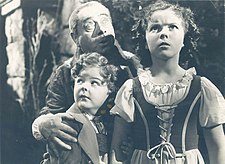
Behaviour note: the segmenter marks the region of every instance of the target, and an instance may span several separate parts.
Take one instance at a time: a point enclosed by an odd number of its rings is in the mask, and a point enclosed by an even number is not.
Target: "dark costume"
[[[95,164],[99,164],[103,162],[107,163],[108,159],[107,152],[107,146],[105,142],[106,138],[106,131],[104,131],[104,134],[97,130],[97,133],[94,127],[95,126],[96,127],[93,122],[94,122],[78,109],[77,109],[75,105],[73,105],[65,112],[68,114],[72,116],[73,116],[74,120],[69,121],[65,120],[63,122],[69,125],[75,129],[78,133],[77,137],[78,141],[77,143],[71,143],[67,142],[71,147],[72,149],[70,151],[66,150],[59,149],[59,157],[54,156],[54,153],[51,153],[51,150],[47,150],[49,151],[49,158],[44,161],[43,164],[86,164],[90,163]]]
[[[155,84],[151,82],[151,71],[142,72],[135,80],[128,80],[121,88],[115,101],[115,105],[112,109],[111,112],[118,115],[115,119],[115,125],[112,145],[112,149],[116,150],[117,159],[122,160],[123,156],[119,146],[128,136],[132,135],[134,140],[134,151],[130,164],[154,164],[158,163],[163,164],[171,163],[182,164],[184,163],[203,164],[204,161],[198,149],[198,137],[202,132],[200,127],[210,127],[224,123],[225,119],[224,110],[225,101],[215,86],[205,78],[202,78],[195,75],[195,71],[193,68],[186,71],[186,73],[182,79],[175,83],[163,84]],[[209,102],[216,106],[209,106]],[[211,96],[216,94],[218,96]]]

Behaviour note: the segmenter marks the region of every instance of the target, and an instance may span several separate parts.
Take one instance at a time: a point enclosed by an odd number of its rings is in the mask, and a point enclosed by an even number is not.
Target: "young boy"
[[[113,65],[108,64],[108,60],[103,56],[97,53],[88,53],[82,55],[77,61],[71,71],[73,77],[75,82],[74,93],[74,98],[75,102],[65,113],[75,118],[71,121],[63,120],[63,122],[74,128],[78,133],[77,137],[78,141],[77,143],[72,142],[70,143],[68,142],[72,149],[70,151],[61,149],[59,152],[59,157],[57,157],[50,151],[50,159],[44,163],[61,164],[76,164],[78,163],[85,164],[89,163],[100,164],[108,163],[107,131],[104,124],[101,120],[103,116],[104,117],[101,113],[97,113],[99,109],[107,99],[109,95],[115,88],[114,82],[116,81],[117,68]]]

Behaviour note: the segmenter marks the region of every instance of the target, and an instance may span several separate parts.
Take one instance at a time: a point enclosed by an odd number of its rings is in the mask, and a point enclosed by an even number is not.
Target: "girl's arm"
[[[206,144],[208,151],[209,156],[210,164],[225,164],[225,137],[222,125],[220,125],[210,128],[204,128],[204,130],[203,130],[206,143]]]

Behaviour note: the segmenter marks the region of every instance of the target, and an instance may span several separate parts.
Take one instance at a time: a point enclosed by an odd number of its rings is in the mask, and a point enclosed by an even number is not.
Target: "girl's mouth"
[[[170,44],[166,42],[163,42],[159,44],[159,47],[164,47],[167,46],[165,47],[170,46]]]

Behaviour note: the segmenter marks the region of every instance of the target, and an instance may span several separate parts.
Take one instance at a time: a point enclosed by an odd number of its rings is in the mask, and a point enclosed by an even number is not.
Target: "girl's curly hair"
[[[191,10],[190,8],[179,6],[181,5],[171,3],[161,0],[160,0],[148,6],[144,9],[145,13],[145,18],[147,22],[148,22],[154,12],[159,10],[172,9],[176,14],[178,16],[183,20],[183,25],[185,29],[185,43],[184,43],[187,47],[187,45],[191,46],[195,51],[197,47],[197,41],[199,38],[199,29],[196,24],[194,20],[194,14]],[[147,25],[148,24],[145,24],[144,28],[146,29]]]
[[[117,73],[118,69],[116,66],[109,64],[108,65],[108,60],[103,56],[98,53],[94,52],[92,53],[87,53],[80,55],[80,58],[76,61],[75,62],[74,66],[71,70],[71,74],[74,79],[76,77],[80,74],[81,70],[82,70],[88,67],[99,67],[100,69],[100,74],[104,79],[106,81],[107,85],[110,90],[114,90],[115,88],[115,82],[117,79]]]
[[[182,21],[185,31],[184,45],[186,45],[182,48],[181,55],[182,53],[181,57],[185,58],[189,58],[186,56],[192,57],[197,54],[197,44],[200,34],[199,29],[196,24],[194,20],[194,14],[191,10],[190,8],[180,6],[179,4],[165,1],[161,0],[157,0],[152,3],[145,6],[142,10],[143,14],[141,19],[140,17],[141,23],[139,23],[141,26],[142,27],[138,29],[142,29],[142,33],[145,33],[145,31],[147,28],[148,23],[151,18],[152,15],[155,11],[169,9],[173,10],[176,14],[177,16],[181,18],[183,22]],[[144,42],[146,43],[146,39]],[[144,36],[146,35],[144,34],[143,34]]]

